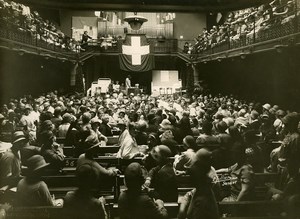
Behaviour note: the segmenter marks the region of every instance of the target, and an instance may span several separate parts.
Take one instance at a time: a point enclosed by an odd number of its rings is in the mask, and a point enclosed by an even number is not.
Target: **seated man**
[[[171,163],[168,158],[172,155],[171,151],[166,145],[160,145],[155,147],[152,151],[152,156],[158,165],[149,171],[148,177],[146,179],[144,186],[147,187],[152,186],[154,189],[152,196],[161,199],[166,202],[177,202],[178,198],[177,183],[175,173]]]
[[[142,190],[142,186],[144,182],[141,165],[137,163],[132,163],[125,169],[125,182],[127,189],[121,193],[120,197],[118,202],[121,219],[135,219],[146,218],[152,219],[167,218],[167,210],[164,208],[163,201],[157,198],[155,201],[148,196],[146,192]]]

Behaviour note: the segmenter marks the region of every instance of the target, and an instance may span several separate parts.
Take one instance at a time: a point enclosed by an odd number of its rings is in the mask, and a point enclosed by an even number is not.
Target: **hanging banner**
[[[149,71],[153,69],[155,65],[154,64],[154,57],[151,53],[150,50],[150,46],[147,42],[146,36],[143,34],[127,34],[124,42],[122,46],[122,54],[119,55],[120,68],[125,71],[129,71],[140,72]]]

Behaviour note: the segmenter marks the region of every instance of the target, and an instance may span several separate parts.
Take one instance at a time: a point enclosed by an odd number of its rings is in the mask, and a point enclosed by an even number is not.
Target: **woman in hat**
[[[41,150],[41,154],[45,159],[51,165],[51,169],[55,170],[59,170],[63,167],[64,163],[64,160],[65,156],[62,149],[55,141],[55,137],[52,131],[47,131],[42,133],[41,134],[41,145],[42,143]]]
[[[154,190],[151,196],[155,198],[159,198],[166,202],[177,202],[178,196],[177,184],[176,177],[173,167],[169,159],[172,155],[171,150],[167,146],[163,145],[159,145],[152,149],[150,154],[155,161],[156,166],[152,168],[149,172],[144,185],[146,187],[153,186]]]
[[[208,174],[211,169],[211,158],[212,154],[207,150],[203,148],[197,151],[196,153],[191,159],[185,166],[187,170],[188,174],[190,174],[192,181],[195,185],[195,189],[189,192],[182,198],[180,202],[180,206],[178,215],[178,219],[215,219],[219,218],[218,206],[213,192],[211,188],[212,185],[211,180],[208,176]]]
[[[45,169],[49,164],[45,161],[43,157],[39,155],[35,155],[30,158],[27,161],[28,170],[28,174],[18,183],[17,190],[17,201],[16,205],[24,207],[43,206],[54,206],[54,203],[50,194],[47,184],[41,180],[41,176],[42,176]]]
[[[142,186],[144,182],[143,172],[140,164],[136,163],[132,163],[125,169],[125,182],[127,189],[121,193],[118,201],[120,214],[122,219],[138,219],[142,218],[149,219],[161,219],[167,217],[167,211],[164,207],[163,201],[157,198],[155,201],[148,196],[147,192],[142,190]]]
[[[76,175],[78,188],[76,191],[72,191],[67,193],[64,199],[64,206],[65,211],[64,218],[74,218],[78,219],[85,218],[91,219],[92,218],[103,219],[107,218],[104,206],[104,202],[103,198],[96,199],[98,198],[93,197],[92,193],[92,189],[96,188],[99,177],[99,173],[96,167],[89,163],[83,163],[78,165],[76,169]]]

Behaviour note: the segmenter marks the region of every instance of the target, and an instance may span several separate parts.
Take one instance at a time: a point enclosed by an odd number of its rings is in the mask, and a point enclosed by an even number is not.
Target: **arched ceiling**
[[[129,11],[133,11],[140,12],[138,11],[149,12],[202,12],[225,11],[230,11],[260,5],[267,2],[269,2],[272,0],[16,0],[16,1],[30,6],[47,7],[45,8],[62,9],[85,10],[98,10]]]

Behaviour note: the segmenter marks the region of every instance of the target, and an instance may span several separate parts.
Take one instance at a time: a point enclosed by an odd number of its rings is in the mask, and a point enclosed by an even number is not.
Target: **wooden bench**
[[[107,154],[114,154],[118,152],[120,147],[118,146],[102,146],[104,147],[99,147],[97,151],[97,155],[100,156],[105,156]],[[64,155],[67,157],[74,157],[74,155],[75,147],[71,146],[64,146],[63,149]]]
[[[108,136],[107,138],[108,140],[106,144],[107,145],[116,145],[118,142],[119,136]]]
[[[283,203],[281,202],[269,201],[242,201],[238,202],[219,202],[218,204],[220,213],[223,215],[227,215],[231,217],[239,217],[244,216],[242,217],[253,216],[258,217],[273,216],[278,217],[283,210]]]
[[[265,215],[255,216],[255,211],[259,205],[260,208],[268,206],[268,207],[272,206],[272,209],[279,206],[273,203],[267,203],[251,202],[253,203],[245,202],[237,202],[235,203],[228,203],[225,205],[224,203],[219,204],[219,209],[220,213],[223,217],[220,218],[233,219],[281,219],[284,217],[273,215]],[[6,218],[9,219],[51,219],[68,218],[68,212],[61,207],[18,207],[16,208],[12,208],[7,211]],[[251,211],[251,215],[241,216],[246,214],[243,211],[242,215],[236,216],[227,216],[221,210],[225,208],[224,206],[226,206],[226,209],[232,209],[236,210],[236,208],[247,209],[247,212]],[[115,219],[119,218],[118,204],[106,204],[105,207],[108,214],[109,219]],[[177,203],[163,203],[168,212],[169,218],[177,218],[178,211],[179,207]]]

